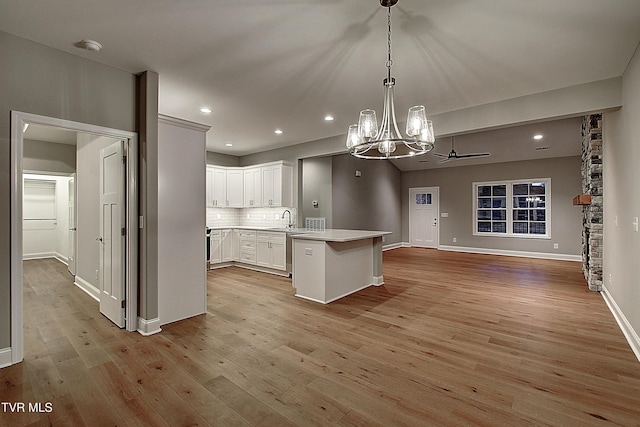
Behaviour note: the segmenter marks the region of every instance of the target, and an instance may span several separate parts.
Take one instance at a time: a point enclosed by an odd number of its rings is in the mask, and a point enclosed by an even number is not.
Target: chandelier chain
[[[388,7],[387,19],[388,29],[387,39],[388,49],[388,57],[386,65],[388,70],[388,81],[391,82],[391,67],[393,63],[392,58],[391,47],[391,7]]]

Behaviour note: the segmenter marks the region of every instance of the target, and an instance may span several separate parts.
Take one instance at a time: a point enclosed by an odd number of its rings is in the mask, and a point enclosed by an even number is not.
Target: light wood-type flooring
[[[208,314],[163,326],[162,333],[148,337],[118,329],[99,313],[98,304],[73,285],[65,266],[52,259],[24,262],[24,308],[25,362],[0,370],[0,402],[51,403],[52,413],[0,413],[1,426],[240,426],[249,425],[272,426],[467,426],[640,426],[640,365],[599,294],[588,292],[579,263],[457,253],[423,249],[398,248],[384,253],[384,286],[370,288],[326,306],[296,298],[289,279],[233,267],[208,272]]]

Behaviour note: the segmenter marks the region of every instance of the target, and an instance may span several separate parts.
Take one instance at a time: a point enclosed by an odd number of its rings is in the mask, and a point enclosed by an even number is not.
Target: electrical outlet
[[[452,240],[454,244],[455,243],[457,242],[457,238],[455,237],[454,236]]]
[[[99,270],[95,270],[95,277],[97,281],[99,278]]]
[[[554,243],[553,247],[554,249],[558,249],[559,248],[559,244],[558,243]]]
[[[612,283],[612,274],[609,274],[608,277],[608,281],[610,286]]]

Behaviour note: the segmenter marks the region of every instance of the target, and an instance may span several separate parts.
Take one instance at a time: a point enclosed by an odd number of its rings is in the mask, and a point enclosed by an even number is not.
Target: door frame
[[[11,365],[23,361],[24,353],[23,309],[23,261],[22,257],[23,245],[22,220],[23,214],[22,210],[23,142],[23,130],[25,124],[38,124],[52,126],[74,131],[122,139],[126,141],[125,148],[127,159],[125,188],[127,208],[125,213],[126,239],[126,271],[125,275],[126,285],[126,331],[137,331],[138,262],[138,188],[139,184],[138,171],[138,139],[136,133],[39,115],[11,110],[11,187],[10,206],[11,228],[10,234],[11,252],[10,268],[11,292]]]
[[[416,190],[422,192],[428,192],[430,191],[436,194],[437,200],[437,210],[436,214],[437,222],[435,235],[436,242],[435,249],[439,249],[440,243],[439,235],[440,227],[440,214],[439,191],[439,186],[432,186],[428,187],[413,187],[409,188],[408,202],[409,206],[408,205],[409,210],[408,214],[409,218],[409,230],[408,243],[411,248],[412,226],[412,222],[411,220],[412,216],[411,212],[412,208],[412,202],[411,193]]]

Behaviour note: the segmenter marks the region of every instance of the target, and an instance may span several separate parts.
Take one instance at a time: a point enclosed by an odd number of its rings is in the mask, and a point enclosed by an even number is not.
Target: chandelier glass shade
[[[350,126],[348,131],[346,145],[351,155],[361,158],[372,159],[393,159],[409,157],[425,154],[434,149],[435,137],[432,121],[427,119],[425,106],[412,106],[408,112],[405,132],[406,138],[399,130],[395,114],[394,95],[395,78],[391,77],[392,60],[391,55],[391,7],[396,4],[398,0],[380,0],[381,6],[388,8],[387,18],[388,28],[387,39],[388,43],[387,76],[383,81],[384,91],[384,100],[382,116],[379,127],[375,110],[367,109],[361,111],[358,123]]]

